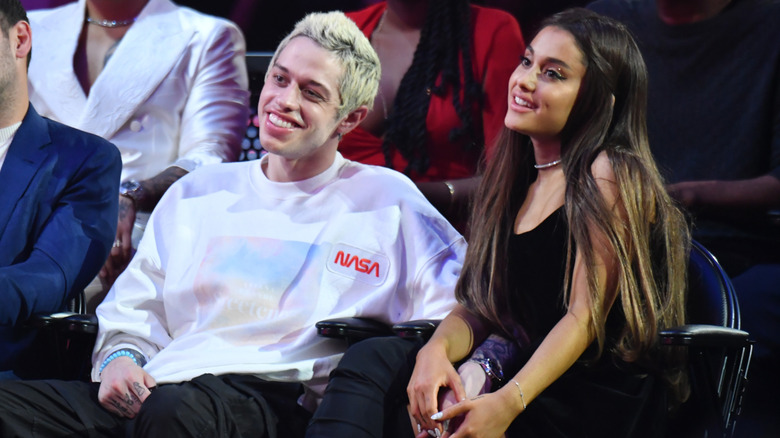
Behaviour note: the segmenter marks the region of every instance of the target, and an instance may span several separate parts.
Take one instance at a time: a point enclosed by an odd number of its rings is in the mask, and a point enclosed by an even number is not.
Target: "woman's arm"
[[[547,335],[539,347],[520,371],[499,390],[470,400],[466,400],[443,411],[437,420],[444,421],[465,414],[465,420],[451,437],[472,436],[497,437],[504,433],[511,423],[539,394],[568,370],[587,348],[594,338],[591,328],[590,299],[588,292],[584,265],[579,253],[576,257],[572,290],[568,311]],[[597,251],[598,263],[596,267],[602,285],[607,278],[607,265]]]

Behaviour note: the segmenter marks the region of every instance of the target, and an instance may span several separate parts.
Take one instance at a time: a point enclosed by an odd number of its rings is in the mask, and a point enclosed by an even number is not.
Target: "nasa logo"
[[[389,260],[384,255],[362,250],[345,244],[336,244],[330,254],[327,262],[327,266],[330,271],[373,285],[378,285],[383,283],[387,276],[389,265]]]

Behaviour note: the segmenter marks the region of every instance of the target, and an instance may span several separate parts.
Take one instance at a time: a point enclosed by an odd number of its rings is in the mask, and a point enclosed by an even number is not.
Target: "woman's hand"
[[[518,414],[512,408],[515,402],[510,387],[505,387],[493,393],[483,394],[473,398],[464,400],[445,409],[433,416],[441,425],[448,424],[448,428],[441,437],[464,438],[468,437],[491,438],[501,438]],[[451,420],[459,419],[457,424]]]
[[[410,413],[416,423],[412,425],[415,431],[421,431],[436,429],[443,433],[441,425],[429,418],[439,410],[438,405],[439,390],[446,387],[452,390],[456,400],[464,400],[466,396],[460,377],[455,369],[448,359],[443,347],[439,343],[429,342],[418,353],[415,367],[407,388],[410,405],[409,407]]]
[[[155,379],[128,357],[118,357],[110,362],[101,373],[101,382],[98,394],[98,400],[103,407],[121,417],[134,418],[140,410],[142,404],[156,385]]]

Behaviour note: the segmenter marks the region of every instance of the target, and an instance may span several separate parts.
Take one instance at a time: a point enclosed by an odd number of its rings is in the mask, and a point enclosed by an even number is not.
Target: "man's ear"
[[[32,40],[32,35],[29,23],[25,21],[18,21],[11,29],[9,36],[11,40],[12,50],[17,59],[24,59],[26,63],[27,57],[31,50]]]
[[[336,131],[340,136],[345,135],[356,127],[364,120],[367,115],[369,110],[367,106],[363,105],[349,113],[341,122],[338,127]]]

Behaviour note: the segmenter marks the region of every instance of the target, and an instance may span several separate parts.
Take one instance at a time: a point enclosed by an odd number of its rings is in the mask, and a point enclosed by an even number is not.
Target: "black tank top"
[[[509,285],[510,289],[509,300],[510,318],[521,325],[530,338],[532,346],[536,346],[566,312],[563,297],[566,264],[568,229],[564,209],[560,207],[547,217],[535,228],[524,233],[510,235],[508,253]]]

